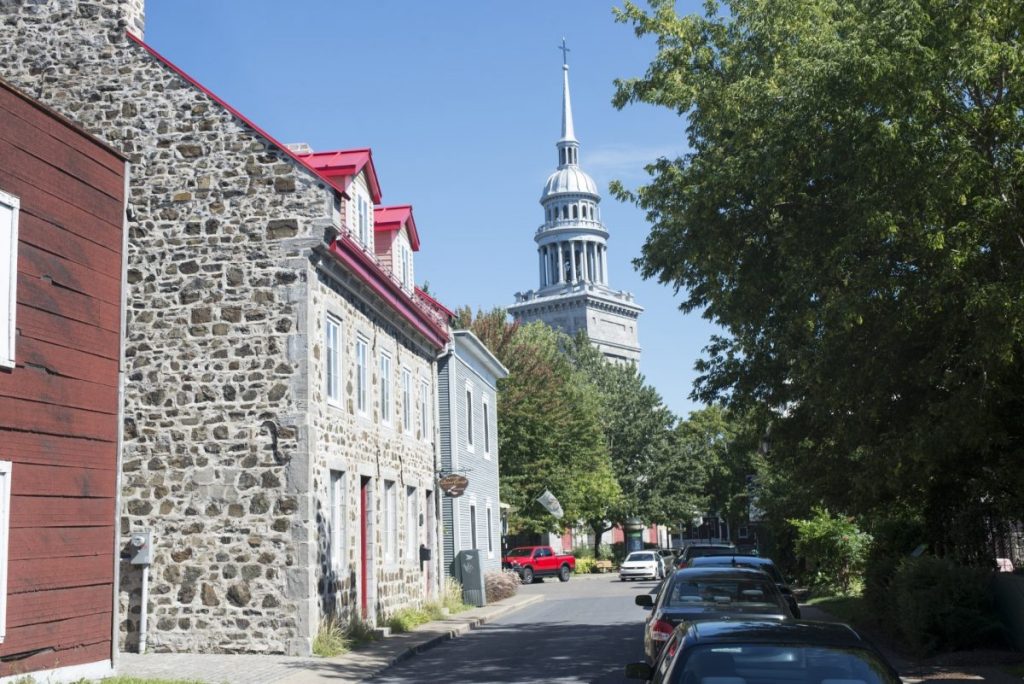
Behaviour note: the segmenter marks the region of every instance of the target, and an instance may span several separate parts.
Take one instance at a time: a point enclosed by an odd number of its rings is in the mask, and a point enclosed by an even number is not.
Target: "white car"
[[[622,563],[619,570],[620,580],[624,581],[634,579],[650,579],[654,580],[661,579],[664,575],[664,568],[662,560],[656,551],[637,551],[629,554]]]

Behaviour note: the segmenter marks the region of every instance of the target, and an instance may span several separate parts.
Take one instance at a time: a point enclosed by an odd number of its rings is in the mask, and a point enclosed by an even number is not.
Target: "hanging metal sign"
[[[462,496],[469,484],[469,480],[465,476],[453,473],[444,476],[438,479],[438,486],[446,496],[454,498]]]

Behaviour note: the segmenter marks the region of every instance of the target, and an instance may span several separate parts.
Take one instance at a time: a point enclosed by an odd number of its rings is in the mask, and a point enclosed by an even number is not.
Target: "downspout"
[[[434,366],[433,400],[434,406],[432,428],[434,435],[434,456],[435,460],[434,479],[435,484],[442,467],[439,421],[440,415],[439,382],[439,364],[442,359],[452,356],[454,352],[454,343],[449,339],[445,346],[438,354],[435,359]],[[433,561],[435,568],[437,595],[441,599],[445,583],[443,567],[444,540],[443,535],[443,513],[442,498],[445,494],[435,486],[435,523],[434,538],[436,547]],[[451,366],[449,366],[449,385],[451,380]],[[451,392],[449,386],[449,401],[451,401]],[[450,419],[449,425],[450,429],[452,424]]]
[[[125,410],[125,359],[128,286],[127,277],[129,230],[130,162],[124,161],[124,200],[122,230],[122,255],[120,305],[120,330],[118,372],[118,401],[116,449],[114,517],[113,524],[113,565],[111,647],[111,667],[116,671],[118,657],[120,572],[120,521]]]

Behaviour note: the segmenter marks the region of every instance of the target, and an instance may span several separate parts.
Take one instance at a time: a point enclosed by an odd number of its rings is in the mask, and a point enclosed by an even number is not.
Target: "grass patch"
[[[409,632],[421,625],[431,621],[431,616],[429,612],[422,608],[403,608],[391,616],[388,621],[388,625],[394,633],[402,633]]]
[[[842,622],[857,624],[864,624],[872,621],[872,613],[866,602],[862,596],[835,595],[831,596],[817,597],[807,601],[807,605],[814,606],[834,616]]]
[[[372,626],[358,618],[353,617],[349,624],[345,634],[349,643],[357,644],[358,645],[367,643],[377,640]]]
[[[462,588],[460,584],[452,578],[448,577],[445,582],[444,593],[442,600],[442,606],[448,609],[450,614],[456,614],[467,610],[473,607],[464,603],[462,599]]]
[[[350,650],[347,635],[333,616],[324,616],[320,621],[317,633],[312,644],[312,653],[319,657],[335,657]]]

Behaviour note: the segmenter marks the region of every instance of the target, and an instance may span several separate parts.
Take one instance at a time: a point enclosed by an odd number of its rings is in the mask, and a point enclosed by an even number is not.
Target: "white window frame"
[[[384,479],[383,483],[384,487],[384,528],[383,532],[384,540],[384,557],[385,563],[390,565],[396,563],[397,547],[397,483],[393,480]]]
[[[477,507],[475,502],[471,502],[469,506],[470,536],[470,549],[478,549],[478,532]]]
[[[493,523],[493,517],[492,508],[489,503],[486,507],[487,539],[488,545],[488,557],[489,559],[494,557],[494,546]]]
[[[410,264],[408,260],[408,253],[409,249],[403,240],[399,245],[398,255],[400,263],[399,266],[399,271],[401,275],[401,281],[403,288],[409,289],[410,274],[409,270]]]
[[[412,371],[408,368],[403,366],[401,374],[403,415],[402,420],[403,430],[406,435],[411,434],[412,428]]]
[[[355,191],[353,201],[355,205],[356,232],[359,242],[366,248],[372,248],[370,238],[372,231],[372,224],[373,206],[368,197],[362,191]]]
[[[467,451],[474,451],[474,434],[473,411],[473,387],[467,383],[465,387],[465,395],[467,407],[467,416],[466,420],[467,432]]]
[[[331,532],[330,536],[331,548],[331,564],[335,574],[341,576],[346,572],[347,564],[345,551],[346,541],[346,530],[345,526],[347,507],[347,479],[345,471],[331,469],[329,473],[330,481],[330,512]]]
[[[379,355],[380,393],[380,412],[381,422],[385,425],[392,425],[391,385],[392,361],[391,354],[387,351],[382,350]]]
[[[12,462],[8,461],[0,461],[0,644],[5,640],[6,632],[7,591],[8,579],[8,542],[10,526],[10,501]]]
[[[488,397],[485,394],[482,398],[482,409],[483,447],[484,457],[489,459],[491,454],[491,440],[489,414],[490,414]]]
[[[0,190],[0,367],[13,368],[15,364],[16,304],[18,250],[18,220],[20,209],[20,198]]]
[[[429,412],[430,402],[430,388],[429,384],[425,379],[420,379],[420,409],[421,431],[421,439],[424,441],[430,441],[432,431],[430,428],[431,425]]]
[[[340,319],[330,313],[325,316],[325,344],[326,354],[324,370],[325,370],[325,394],[329,405],[340,407],[342,402],[341,391],[342,343],[342,325]]]
[[[367,414],[368,396],[368,358],[369,342],[361,336],[357,336],[356,343],[356,409],[357,413],[364,416]]]
[[[417,495],[418,491],[416,487],[406,486],[406,556],[409,561],[415,563],[418,559],[418,547],[419,535],[418,512],[419,514]]]

